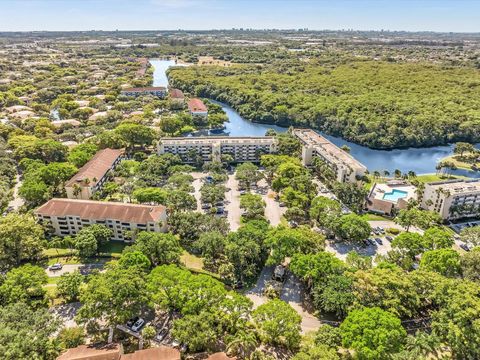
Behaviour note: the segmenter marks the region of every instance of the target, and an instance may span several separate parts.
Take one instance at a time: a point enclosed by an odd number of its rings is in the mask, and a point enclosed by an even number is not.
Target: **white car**
[[[56,263],[52,265],[47,268],[51,271],[61,270],[63,267],[64,266],[60,263]]]
[[[131,326],[132,331],[138,332],[142,327],[145,323],[145,320],[141,318],[140,318]]]

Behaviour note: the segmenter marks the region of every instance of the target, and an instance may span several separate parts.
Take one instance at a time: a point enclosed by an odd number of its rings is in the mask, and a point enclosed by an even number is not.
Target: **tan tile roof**
[[[184,95],[182,91],[178,89],[170,89],[169,93],[171,98],[182,99],[184,99]]]
[[[205,105],[201,100],[197,98],[193,98],[188,101],[188,107],[190,111],[194,113],[197,112],[205,112],[207,111],[207,107]]]
[[[147,349],[136,351],[134,353],[122,355],[120,360],[180,360],[181,356],[179,350],[172,348],[164,346],[159,346],[161,347]]]
[[[95,154],[93,158],[82,167],[66,184],[67,187],[74,186],[72,185],[77,184],[82,187],[91,187],[95,186],[98,181],[110,170],[116,160],[124,153],[124,149],[111,149],[107,148],[100,151]],[[90,180],[89,184],[85,183],[85,178]]]
[[[138,223],[159,222],[165,211],[165,206],[154,206],[135,204],[130,204],[115,202],[107,202],[87,200],[82,200],[59,198],[53,198],[38,208],[34,213],[46,216],[55,216],[59,217],[70,216],[77,216],[83,219],[91,219],[100,220],[109,219],[132,223]]]
[[[236,357],[230,357],[225,354],[227,353],[222,352],[218,352],[211,355],[206,359],[209,360],[236,360]]]
[[[71,125],[75,127],[77,127],[81,125],[82,124],[78,121],[74,119],[67,119],[63,120],[59,120],[50,122],[56,127],[60,127],[64,125]]]
[[[118,344],[108,344],[110,345],[98,346],[93,346],[81,345],[75,348],[69,349],[64,353],[57,358],[57,360],[119,360],[121,355],[121,346]]]

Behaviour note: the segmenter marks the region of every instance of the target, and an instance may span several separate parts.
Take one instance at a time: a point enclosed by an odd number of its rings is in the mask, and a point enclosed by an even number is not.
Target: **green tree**
[[[68,155],[67,160],[71,163],[78,168],[82,166],[90,160],[94,156],[98,149],[96,145],[91,143],[84,143],[78,145],[71,149]]]
[[[108,270],[104,273],[101,273],[91,276],[87,284],[81,291],[80,300],[82,306],[78,312],[77,320],[82,323],[89,321],[93,318],[98,319],[105,319],[108,324],[113,325],[120,324],[137,315],[146,307],[149,302],[149,298],[147,294],[146,285],[141,272],[137,269],[133,268],[121,269],[123,268],[113,268]]]
[[[445,248],[451,248],[454,243],[453,237],[450,232],[446,230],[439,227],[433,227],[427,229],[424,233],[423,238],[424,248],[428,250],[433,250]]]
[[[133,147],[136,145],[144,146],[147,145],[151,145],[155,137],[154,131],[150,128],[146,126],[140,124],[130,123],[125,123],[118,126],[114,131],[127,143],[129,147]]]
[[[256,184],[262,177],[257,166],[250,162],[246,162],[237,166],[236,171],[235,177],[238,182],[245,185],[248,190],[250,189],[251,185]]]
[[[423,236],[417,233],[404,232],[395,237],[391,244],[393,249],[400,249],[405,251],[411,259],[425,251],[424,245],[424,241]]]
[[[23,303],[33,308],[34,308],[46,305],[46,291],[44,288],[48,281],[48,277],[43,268],[29,264],[27,264],[20,267],[12,269],[8,272],[6,274],[0,287],[0,299],[2,304],[5,305],[15,303]]]
[[[294,229],[280,226],[270,231],[264,243],[271,249],[267,263],[271,265],[279,264],[284,261],[285,257],[294,255],[298,253],[304,254],[309,253],[314,253],[324,248],[325,244],[325,238],[321,235],[313,231],[306,227],[302,226]]]
[[[341,215],[341,206],[339,202],[322,196],[318,196],[312,200],[310,211],[310,216],[316,223],[320,227],[327,228],[331,228],[334,221],[337,218]]]
[[[172,336],[182,343],[187,344],[189,350],[195,352],[213,350],[218,335],[215,329],[215,324],[216,320],[214,315],[207,311],[203,311],[198,314],[187,315],[181,319],[175,320],[173,325]]]
[[[461,159],[462,158],[463,158],[465,153],[471,153],[475,152],[476,149],[475,148],[472,144],[464,142],[458,142],[455,144],[454,151],[453,149],[454,154],[459,154]]]
[[[227,346],[227,350],[237,355],[241,358],[249,358],[258,345],[258,341],[256,336],[253,331],[239,330],[233,335],[229,339]]]
[[[341,325],[340,328],[343,346],[355,350],[355,356],[359,359],[386,359],[393,354],[402,350],[406,339],[406,331],[402,326],[400,320],[392,314],[379,308],[375,307],[351,311]]]
[[[463,228],[461,232],[460,231],[461,240],[465,242],[473,244],[475,246],[480,246],[480,226],[474,226],[472,227],[467,227]]]
[[[344,215],[337,219],[334,226],[337,235],[341,238],[348,241],[353,241],[357,242],[366,239],[370,235],[371,229],[370,225],[366,220],[359,216],[355,214],[347,214],[349,215]]]
[[[421,229],[427,229],[436,225],[440,224],[442,221],[441,217],[436,213],[431,211],[427,211],[421,210],[417,208],[413,208],[409,209],[405,209],[401,210],[395,219],[395,222],[405,228],[408,233],[411,226],[415,226]]]
[[[131,250],[125,250],[122,254],[117,263],[120,268],[125,269],[132,267],[136,268],[142,271],[147,272],[151,269],[151,263],[147,256],[140,251],[136,250],[134,246]]]
[[[85,344],[85,335],[83,327],[72,327],[70,328],[64,328],[60,330],[57,340],[60,342],[62,348],[67,349],[74,348],[80,345]]]
[[[0,350],[2,354],[2,358],[6,360],[31,359],[39,359],[52,360],[56,358],[58,354],[58,349],[55,343],[55,333],[58,331],[60,324],[47,309],[40,309],[34,310],[20,301],[16,301],[9,305],[0,307]]]
[[[45,247],[44,233],[42,227],[36,223],[33,217],[27,214],[10,213],[4,217],[0,218],[0,268],[7,269],[13,266],[18,266],[24,261],[32,261],[37,260],[41,257],[42,252]]]
[[[74,239],[74,243],[75,247],[78,252],[79,256],[84,258],[94,256],[98,250],[98,246],[97,241],[95,237],[92,232],[88,231],[88,228],[84,228],[78,232]]]
[[[58,281],[56,291],[58,296],[64,298],[68,302],[77,301],[80,294],[80,288],[84,282],[84,277],[78,270],[71,273],[68,273],[61,275]]]
[[[242,217],[248,220],[255,219],[259,219],[263,218],[265,210],[266,205],[264,200],[262,199],[261,195],[248,193],[241,196],[240,199],[240,208],[245,211]]]
[[[420,268],[424,270],[437,272],[445,276],[452,277],[459,276],[461,273],[460,256],[456,250],[450,249],[440,249],[434,250],[426,251],[423,255],[420,262]]]
[[[135,242],[134,248],[144,254],[149,260],[153,266],[156,266],[166,264],[175,264],[180,262],[180,256],[183,252],[183,251],[177,238],[173,235],[169,233],[139,232]]]
[[[259,336],[264,343],[274,345],[282,345],[292,350],[299,348],[301,338],[300,331],[301,317],[290,305],[278,299],[274,299],[260,306],[252,312],[252,317],[257,329]]]
[[[360,185],[356,183],[342,183],[336,182],[333,187],[333,191],[337,197],[339,201],[353,211],[359,213],[363,208],[366,196],[368,195],[368,191]]]
[[[476,247],[471,251],[463,255],[460,260],[461,270],[463,277],[469,280],[476,281],[480,281],[480,247]]]

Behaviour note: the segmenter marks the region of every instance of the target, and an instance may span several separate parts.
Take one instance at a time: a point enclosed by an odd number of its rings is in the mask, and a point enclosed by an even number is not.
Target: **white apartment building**
[[[311,129],[294,129],[293,134],[302,142],[302,163],[306,166],[311,165],[314,158],[318,157],[322,160],[334,171],[337,181],[342,182],[355,182],[357,178],[365,175],[367,168],[357,160],[349,154],[335,145],[331,142]]]
[[[445,220],[453,220],[462,218],[475,217],[480,215],[480,179],[475,179],[471,180],[456,180],[435,182],[426,184],[422,200],[422,206],[424,209],[437,212]]]
[[[131,96],[136,97],[142,95],[151,95],[156,96],[161,98],[165,98],[166,97],[168,92],[166,87],[144,87],[142,88],[127,88],[122,90],[120,94],[127,96]]]
[[[54,234],[60,236],[75,235],[84,227],[94,224],[101,224],[113,230],[112,240],[131,241],[127,232],[134,231],[166,232],[167,228],[167,218],[165,206],[155,206],[85,200],[77,200],[61,198],[55,198],[50,200],[35,210],[35,214],[39,222],[51,227]]]
[[[107,148],[97,152],[93,158],[88,162],[65,184],[65,188],[68,198],[73,199],[90,199],[95,192],[102,189],[103,185],[108,179],[109,172],[114,169],[119,162],[124,158],[124,149],[111,149]]]
[[[235,162],[259,162],[261,155],[275,152],[276,148],[276,142],[274,137],[236,137],[224,136],[222,137],[201,137],[161,138],[157,146],[157,152],[159,155],[167,153],[175,154],[180,156],[184,162],[189,163],[195,162],[197,157],[200,157],[202,161],[221,161],[221,156],[225,154],[231,154]]]

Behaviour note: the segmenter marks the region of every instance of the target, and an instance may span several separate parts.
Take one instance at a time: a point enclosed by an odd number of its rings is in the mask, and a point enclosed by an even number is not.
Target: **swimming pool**
[[[394,189],[392,191],[388,193],[384,193],[383,198],[383,199],[388,201],[397,202],[399,199],[404,198],[409,194],[405,191]]]

